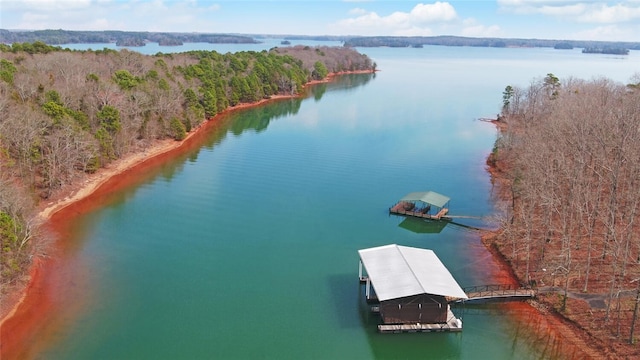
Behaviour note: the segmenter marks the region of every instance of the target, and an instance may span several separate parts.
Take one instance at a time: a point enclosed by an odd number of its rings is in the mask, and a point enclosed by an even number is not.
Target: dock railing
[[[445,218],[448,212],[448,208],[441,208],[438,213],[433,215],[427,212],[423,212],[424,209],[413,208],[410,210],[405,210],[400,202],[389,209],[389,212],[395,214],[415,217],[427,219],[439,220]]]
[[[530,288],[525,288],[520,286],[508,284],[493,284],[489,285],[483,285],[467,287],[463,287],[463,291],[468,295],[468,300],[461,300],[456,302],[463,302],[477,300],[506,299],[511,298],[530,298],[535,297],[536,291]]]

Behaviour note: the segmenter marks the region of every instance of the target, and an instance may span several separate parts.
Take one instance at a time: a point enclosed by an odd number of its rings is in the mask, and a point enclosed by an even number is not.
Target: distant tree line
[[[624,48],[616,47],[587,47],[582,50],[582,53],[608,54],[619,55],[627,55],[629,54],[629,50]]]
[[[293,50],[279,49],[221,54],[213,51],[198,51],[150,56],[126,50],[71,51],[37,42],[0,45],[0,237],[2,243],[0,269],[4,281],[9,281],[19,274],[29,254],[28,240],[33,236],[32,215],[33,200],[48,197],[112,161],[133,152],[142,151],[158,139],[184,139],[187,133],[218,113],[241,103],[250,103],[277,95],[296,95],[308,81],[325,78],[328,72],[373,69],[373,64],[367,56],[346,48],[301,48]]]
[[[252,37],[240,35],[222,34],[187,33],[157,32],[108,31],[75,31],[58,29],[58,30],[14,31],[0,29],[0,43],[9,44],[17,42],[33,42],[38,41],[53,45],[83,43],[115,43],[121,46],[142,46],[147,42],[156,42],[162,45],[181,45],[186,42],[221,43],[258,43]]]
[[[139,47],[147,45],[144,38],[129,37],[125,37],[127,38],[121,38],[116,40],[116,43],[115,41],[116,46],[127,47]]]
[[[541,286],[555,286],[562,289],[559,310],[569,315],[583,312],[567,307],[568,292],[605,294],[606,307],[600,312],[593,310],[589,318],[592,324],[581,324],[590,331],[604,331],[606,336],[624,337],[633,343],[640,291],[640,164],[640,74],[628,85],[618,84],[607,79],[583,80],[571,78],[561,81],[552,73],[524,88],[507,86],[503,94],[503,108],[498,120],[505,125],[490,158],[490,163],[503,171],[501,176],[507,179],[503,194],[501,225],[497,244],[524,282]]]
[[[554,49],[564,49],[569,50],[574,48],[573,44],[569,42],[559,42],[554,45]]]
[[[636,50],[640,50],[640,42],[618,42],[596,41],[501,38],[492,38],[488,37],[480,38],[443,35],[443,36],[325,36],[292,35],[280,36],[259,34],[249,35],[190,33],[150,32],[111,31],[80,31],[60,30],[14,31],[0,29],[0,43],[10,44],[16,42],[32,42],[39,41],[52,45],[76,43],[116,43],[122,46],[141,46],[148,42],[156,42],[162,45],[179,45],[192,42],[219,43],[258,43],[261,38],[276,37],[291,40],[339,41],[348,47],[421,47],[425,45],[489,47],[549,47],[559,49],[586,48],[598,49],[613,48]]]
[[[504,38],[477,38],[454,36],[416,36],[412,37],[402,36],[366,36],[361,37],[355,37],[345,40],[344,46],[355,47],[416,47],[423,45],[460,46],[491,47],[549,47],[563,49],[576,47],[581,48],[618,48],[640,50],[640,42],[617,42],[564,40],[562,41],[557,40]]]

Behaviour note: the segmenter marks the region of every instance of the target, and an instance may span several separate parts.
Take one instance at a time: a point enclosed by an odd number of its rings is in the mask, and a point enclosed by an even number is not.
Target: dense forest
[[[0,265],[3,285],[12,281],[23,272],[36,246],[30,240],[38,237],[34,205],[113,161],[129,154],[142,151],[155,141],[161,139],[183,140],[190,131],[224,110],[242,103],[251,103],[279,95],[293,96],[300,93],[307,82],[323,79],[330,73],[354,71],[373,71],[376,65],[367,56],[347,48],[315,47],[275,48],[270,51],[219,54],[213,51],[198,51],[150,56],[127,50],[71,51],[37,42],[0,45],[0,238],[2,245],[2,258]]]
[[[522,283],[553,291],[538,297],[607,345],[616,339],[622,344],[634,343],[636,338],[640,287],[640,161],[640,74],[635,75],[630,84],[624,85],[603,78],[588,81],[572,78],[562,80],[549,73],[545,78],[535,80],[526,88],[507,86],[503,94],[503,108],[497,122],[501,132],[488,162],[497,173],[501,209],[500,228],[497,237],[491,240],[511,264]],[[631,346],[631,351],[637,355],[639,350]],[[584,299],[592,299],[594,303],[587,303]]]

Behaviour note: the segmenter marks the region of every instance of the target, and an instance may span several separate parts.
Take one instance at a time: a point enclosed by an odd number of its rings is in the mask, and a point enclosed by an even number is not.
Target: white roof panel
[[[430,294],[467,299],[466,295],[446,268],[432,250],[401,246],[394,244],[359,250],[359,255],[380,301],[426,293]]]

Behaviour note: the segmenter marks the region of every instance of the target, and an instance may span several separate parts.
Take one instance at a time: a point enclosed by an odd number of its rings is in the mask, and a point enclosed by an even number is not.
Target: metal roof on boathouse
[[[432,250],[409,247],[392,244],[383,246],[359,250],[360,259],[365,268],[372,285],[379,300],[381,301],[422,294],[430,294],[456,298],[467,299],[467,296],[447,269]]]
[[[442,208],[450,201],[450,198],[444,195],[431,191],[427,191],[425,192],[413,192],[408,194],[403,197],[400,201],[407,201],[411,202],[416,201],[420,201],[437,207]]]

